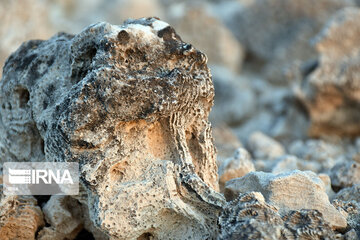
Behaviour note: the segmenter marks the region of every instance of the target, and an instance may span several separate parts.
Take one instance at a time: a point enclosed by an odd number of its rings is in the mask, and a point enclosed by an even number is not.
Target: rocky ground
[[[79,162],[81,182],[80,195],[74,196],[6,196],[1,191],[0,208],[0,239],[277,239],[360,239],[360,2],[355,0],[236,0],[223,1],[121,0],[61,1],[39,0],[5,0],[0,3],[0,64],[4,65],[0,85],[0,162],[17,161]],[[131,20],[146,16],[158,17]]]

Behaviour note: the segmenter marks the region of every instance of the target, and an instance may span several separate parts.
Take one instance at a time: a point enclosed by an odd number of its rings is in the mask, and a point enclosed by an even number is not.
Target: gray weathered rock
[[[210,125],[207,118],[213,102],[214,90],[205,55],[180,39],[171,26],[154,18],[128,20],[121,26],[99,23],[90,26],[78,35],[58,34],[46,41],[30,41],[23,44],[6,62],[3,77],[0,83],[1,129],[1,142],[6,151],[4,161],[79,161],[82,182],[88,193],[87,201],[92,221],[110,237],[131,239],[147,236],[158,238],[182,239],[188,237],[204,239],[215,236],[217,215],[224,201],[223,197],[218,193],[217,171]]]
[[[295,239],[336,239],[335,233],[324,219],[321,213],[316,210],[303,209],[294,211],[286,211],[281,214],[278,208],[266,202],[262,194],[258,192],[242,193],[234,200],[230,202],[225,206],[223,211],[219,218],[220,231],[220,235],[219,239],[260,239],[264,240]]]
[[[330,176],[332,183],[332,184],[336,189],[340,189],[353,186],[353,185],[360,184],[360,163],[352,161],[344,161],[337,164],[332,168],[330,172]]]

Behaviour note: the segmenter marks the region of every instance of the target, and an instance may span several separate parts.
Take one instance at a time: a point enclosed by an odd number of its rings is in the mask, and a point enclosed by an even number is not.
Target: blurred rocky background
[[[31,39],[47,39],[58,32],[78,33],[85,27],[95,22],[104,21],[120,25],[125,19],[149,16],[156,16],[172,25],[185,42],[189,42],[207,54],[215,88],[215,102],[210,116],[217,153],[221,191],[225,191],[225,182],[253,171],[263,171],[276,174],[293,170],[312,170],[324,182],[330,199],[342,198],[335,193],[341,190],[345,193],[359,188],[360,181],[360,0],[196,0],[77,0],[0,0],[0,64],[25,41]],[[229,186],[228,195],[236,191]],[[358,194],[356,199],[360,203],[360,194],[354,190]]]

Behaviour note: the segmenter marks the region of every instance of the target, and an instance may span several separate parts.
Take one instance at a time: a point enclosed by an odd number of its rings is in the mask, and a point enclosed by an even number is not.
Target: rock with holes
[[[181,40],[172,27],[154,17],[126,21],[121,26],[99,23],[90,26],[76,36],[60,33],[46,41],[28,41],[7,59],[0,85],[2,144],[7,152],[4,161],[74,161],[79,163],[82,182],[87,192],[87,202],[90,217],[97,227],[112,238],[129,239],[152,237],[161,239],[210,238],[216,235],[216,218],[225,199],[218,193],[217,168],[211,130],[208,115],[213,103],[214,91],[206,55]]]
[[[346,217],[348,224],[347,230],[349,230],[348,234],[346,234],[344,239],[359,239],[360,237],[360,205],[359,201],[344,201],[337,199],[333,200],[333,204],[338,210],[342,212],[342,214]]]
[[[249,193],[241,194],[232,201],[226,204],[219,218],[220,234],[219,239],[262,239],[267,240],[284,239],[283,237],[285,230],[283,227],[283,222],[277,208],[265,202],[264,196],[259,192],[251,192]]]
[[[309,113],[311,122],[311,126],[309,130],[310,134],[314,136],[334,135],[347,136],[356,136],[360,134],[360,128],[358,123],[360,118],[360,80],[359,76],[360,72],[360,24],[357,20],[360,16],[360,10],[357,8],[345,8],[333,16],[316,38],[316,48],[319,54],[319,58],[316,69],[309,75],[302,79],[303,83],[299,84],[296,94],[303,103]]]
[[[256,239],[269,240],[302,239],[335,239],[335,233],[324,219],[320,211],[303,209],[294,211],[283,211],[281,213],[279,208],[266,202],[263,195],[258,192],[242,193],[235,199],[227,204],[219,218],[220,234],[219,239]]]
[[[322,214],[324,218],[334,229],[345,228],[347,224],[346,219],[330,204],[329,199],[326,193],[325,185],[321,179],[315,174],[309,171],[300,171],[297,170],[276,175],[271,173],[257,172],[252,172],[241,178],[233,179],[227,182],[225,188],[225,195],[228,200],[231,200],[235,198],[241,193],[245,193],[255,191],[261,192],[264,196],[267,202],[280,208],[280,211],[283,215],[284,211],[306,209],[313,209],[318,211]]]
[[[40,207],[37,204],[37,200],[32,196],[6,196],[1,193],[0,200],[0,238],[5,240],[10,239],[35,239],[38,228],[43,227],[45,223],[43,218],[43,214]]]

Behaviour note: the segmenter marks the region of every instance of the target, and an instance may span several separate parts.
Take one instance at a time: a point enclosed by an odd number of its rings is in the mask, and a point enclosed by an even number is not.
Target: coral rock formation
[[[220,235],[219,239],[255,239],[270,240],[305,239],[336,239],[335,233],[324,219],[319,211],[315,210],[309,210],[303,209],[295,211],[284,211],[280,213],[278,208],[266,202],[263,195],[258,192],[242,193],[235,199],[227,204],[224,208],[224,210],[219,218],[220,231]]]
[[[171,26],[154,18],[128,20],[121,26],[100,23],[92,25],[76,36],[61,33],[46,41],[30,41],[23,44],[6,62],[0,88],[0,100],[2,104],[0,131],[7,161],[79,161],[82,184],[87,189],[90,217],[95,224],[111,237],[131,239],[147,236],[158,238],[184,239],[188,237],[202,239],[209,238],[216,235],[216,218],[225,199],[216,191],[218,187],[215,154],[208,115],[213,103],[214,91],[206,55],[181,40]]]
[[[45,223],[43,218],[43,214],[40,207],[37,204],[37,200],[32,196],[5,196],[1,193],[0,208],[0,238],[5,240],[16,239],[35,239],[35,235],[39,227],[43,227]]]
[[[263,194],[267,202],[280,208],[280,211],[284,211],[306,209],[313,209],[319,211],[327,222],[334,228],[345,228],[347,224],[346,220],[330,203],[326,192],[324,183],[314,173],[307,171],[303,172],[296,170],[291,172],[275,175],[271,173],[257,172],[252,172],[241,178],[233,179],[226,183],[225,191],[225,195],[228,200],[231,200],[235,198],[241,193],[245,193],[253,191],[260,192]]]

